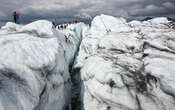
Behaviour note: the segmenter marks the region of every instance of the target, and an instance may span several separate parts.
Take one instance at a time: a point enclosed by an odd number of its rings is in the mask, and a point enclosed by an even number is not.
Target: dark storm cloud
[[[15,10],[19,12],[21,16],[22,21],[25,23],[30,22],[34,20],[41,19],[56,19],[60,21],[67,21],[73,19],[79,15],[80,14],[85,15],[89,15],[94,16],[98,14],[102,14],[102,13],[120,17],[124,17],[128,19],[136,19],[145,17],[150,16],[168,16],[175,17],[175,0],[1,0],[0,9],[0,21],[3,21],[12,20],[12,12]]]
[[[167,2],[162,2],[158,1],[160,2],[156,4],[154,1],[152,4],[147,1],[149,3],[145,3],[148,5],[142,5],[142,7],[137,7],[136,6],[135,11],[130,11],[130,15],[133,16],[167,16],[171,15],[174,16],[175,14],[175,6],[174,2],[166,1]],[[163,1],[165,0],[161,0]]]

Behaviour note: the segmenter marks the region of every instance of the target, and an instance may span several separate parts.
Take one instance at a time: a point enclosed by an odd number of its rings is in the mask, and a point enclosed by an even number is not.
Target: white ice
[[[151,110],[174,110],[175,106],[174,97],[175,99],[175,67],[174,69],[175,61],[175,49],[174,40],[175,30],[168,26],[169,22],[166,18],[155,18],[148,21],[140,22],[142,21],[132,21],[127,23],[125,19],[121,18],[117,18],[110,16],[105,15],[101,15],[94,18],[92,22],[90,30],[83,38],[82,42],[80,46],[80,50],[76,62],[75,67],[81,68],[81,76],[82,80],[81,93],[81,109],[84,110]]]
[[[82,37],[82,33],[86,26],[83,23],[75,24],[72,29],[76,31],[75,32],[69,29],[64,30],[64,32],[54,29],[51,22],[46,20],[39,20],[26,25],[18,25],[10,22],[3,26],[0,32],[0,95],[0,110],[62,110],[66,108],[70,104],[71,96],[71,80],[69,71],[69,67],[73,61],[75,56]],[[66,40],[65,34],[70,34],[69,38]]]

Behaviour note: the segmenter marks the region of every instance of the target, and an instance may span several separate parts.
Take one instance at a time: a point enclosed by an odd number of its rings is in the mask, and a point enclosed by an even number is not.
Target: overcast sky
[[[96,15],[101,14],[105,14],[112,15],[118,17],[123,17],[127,19],[142,19],[148,16],[162,16],[175,17],[175,0],[0,0],[0,21],[12,20],[12,12],[15,10],[20,13],[21,20],[26,23],[34,20],[47,18],[52,19],[56,19],[60,21],[65,21],[73,18],[74,17],[78,17],[80,13],[81,14],[90,18],[90,16],[94,17]]]

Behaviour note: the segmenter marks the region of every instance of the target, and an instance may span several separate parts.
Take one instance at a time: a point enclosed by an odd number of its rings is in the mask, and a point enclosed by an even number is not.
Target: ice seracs
[[[51,22],[46,20],[38,20],[40,21],[36,21],[26,25],[19,29],[18,32],[23,32],[36,35],[42,37],[52,37],[54,33],[53,32],[53,26]]]
[[[81,110],[88,110],[92,109],[97,110],[151,110],[149,109],[158,110],[173,110],[175,106],[174,99],[174,89],[175,77],[173,74],[175,71],[174,66],[175,60],[174,45],[174,38],[175,30],[167,26],[168,21],[167,18],[156,18],[146,21],[133,21],[128,23],[122,18],[117,18],[110,16],[105,15],[101,15],[94,18],[92,22],[91,28],[87,36],[83,38],[75,67],[80,68],[80,73],[82,80],[81,91],[80,95],[81,105]],[[106,29],[110,29],[112,31],[107,33]]]
[[[169,24],[170,22],[165,18],[156,18],[146,21],[134,21],[128,22],[123,18],[118,18],[106,15],[95,16],[92,22],[91,28],[82,23],[70,25],[66,29],[60,30],[53,28],[52,23],[46,20],[41,20],[25,25],[17,25],[13,23],[7,23],[0,31],[0,110],[66,110],[68,106],[72,103],[72,107],[79,108],[78,106],[80,105],[81,110],[150,110],[174,110],[175,106],[174,97],[175,99],[175,67],[175,50],[174,39],[175,31]],[[70,70],[72,66],[74,70]]]
[[[65,32],[73,35],[68,39],[70,41],[66,43],[65,33],[54,29],[51,22],[44,20],[40,20],[23,26],[12,23],[7,23],[6,26],[2,27],[0,37],[0,87],[0,110],[65,110],[69,105],[71,101],[71,80],[69,71],[69,67],[73,60],[79,46],[81,39],[81,33],[83,30],[83,24],[78,24],[74,26],[74,31],[68,30]]]

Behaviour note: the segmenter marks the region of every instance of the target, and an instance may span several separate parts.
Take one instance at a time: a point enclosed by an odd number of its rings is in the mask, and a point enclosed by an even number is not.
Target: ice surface
[[[8,34],[15,33],[22,27],[22,26],[18,24],[16,24],[12,22],[7,22],[4,27],[3,25],[0,30],[0,35],[3,34],[10,33]]]
[[[174,110],[175,106],[174,97],[175,99],[175,67],[175,46],[174,42],[175,36],[175,31],[169,24],[170,22],[165,17],[156,18],[146,21],[131,21],[128,24],[124,18],[117,18],[106,15],[101,15],[94,18],[90,27],[82,23],[74,24],[68,26],[67,29],[61,30],[55,29],[50,21],[44,20],[40,20],[23,26],[12,23],[8,23],[0,29],[0,110],[65,110],[67,106],[71,103],[71,94],[79,95],[81,103],[81,110],[166,110]],[[79,90],[79,87],[72,88],[71,76],[73,76],[76,74],[73,78],[73,84],[81,85],[81,91],[79,94],[70,90]],[[76,71],[70,75],[70,68],[73,66]],[[81,80],[76,73],[75,72],[80,70]]]
[[[94,18],[92,22],[92,26],[89,32],[83,38],[78,55],[76,61],[77,63],[73,66],[81,68],[81,76],[82,80],[81,93],[81,109],[84,110],[151,110],[174,110],[175,106],[174,97],[175,99],[175,78],[174,74],[175,70],[174,66],[175,64],[175,49],[174,40],[175,30],[166,25],[170,22],[165,18],[155,18],[148,21],[140,22],[142,21],[132,21],[128,23],[122,18],[117,18],[110,16],[105,15],[101,15]]]
[[[75,31],[67,29],[62,32],[53,28],[51,21],[40,20],[23,26],[21,25],[17,25],[13,23],[7,23],[0,31],[0,86],[0,110],[63,110],[70,104],[71,96],[71,80],[69,70],[69,66],[73,61],[81,40],[83,29],[85,29],[85,25],[82,23],[73,25]],[[66,39],[66,34],[70,34],[69,38]]]
[[[24,26],[17,31],[22,32],[33,34],[41,37],[52,37],[53,35],[53,27],[52,23],[46,20],[38,20],[40,21],[36,21],[31,23]]]

